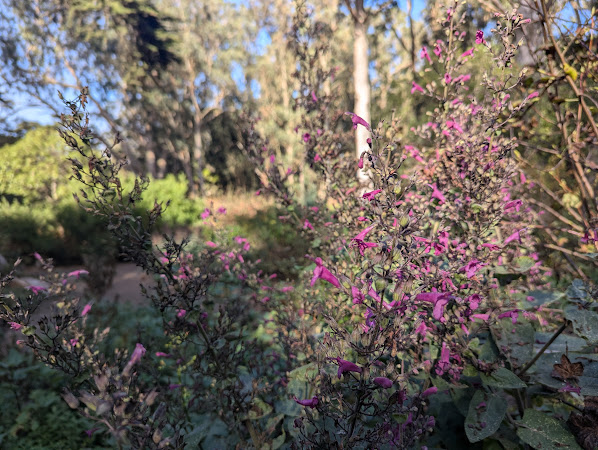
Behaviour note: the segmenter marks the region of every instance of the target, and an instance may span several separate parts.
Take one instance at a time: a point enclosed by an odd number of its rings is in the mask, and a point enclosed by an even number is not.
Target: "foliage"
[[[336,112],[335,70],[329,67],[326,40],[334,32],[299,2],[291,29],[292,50],[296,56],[296,104],[304,147],[298,158],[280,158],[280,141],[271,146],[256,117],[246,113],[243,145],[262,185],[259,193],[273,197],[276,206],[257,224],[275,221],[276,240],[288,239],[306,257],[293,260],[293,283],[283,283],[250,258],[253,244],[244,236],[220,230],[194,244],[167,236],[156,245],[153,234],[168,206],[151,200],[145,213],[138,211],[151,182],[145,176],[126,183],[120,170],[127,164],[115,151],[120,140],[102,147],[90,129],[85,109],[89,99],[85,88],[75,100],[65,102],[68,113],[62,116],[60,134],[71,151],[72,174],[82,184],[74,197],[84,211],[105,223],[124,256],[154,277],[143,289],[156,314],[122,320],[109,307],[102,310],[76,293],[74,287],[83,270],[60,276],[43,256],[35,256],[48,271],[48,288],[37,287],[25,292],[5,293],[14,272],[2,278],[2,317],[40,361],[66,374],[65,402],[122,447],[145,448],[200,446],[208,448],[415,448],[426,447],[518,448],[527,445],[536,448],[595,448],[598,441],[595,431],[598,366],[596,332],[598,288],[586,279],[552,284],[531,230],[539,223],[526,202],[528,185],[516,168],[517,147],[523,140],[509,129],[539,97],[521,90],[527,74],[515,65],[522,31],[530,21],[515,12],[496,13],[490,31],[462,32],[472,11],[453,1],[437,13],[435,49],[421,49],[421,64],[427,76],[411,80],[410,93],[426,111],[407,133],[397,116],[373,125],[353,113]],[[365,128],[372,138],[357,160],[349,151],[351,126]],[[474,83],[468,71],[480,54],[493,65]],[[225,211],[206,209],[200,214],[204,225],[218,223]],[[313,176],[309,201],[300,179]],[[34,315],[45,304],[54,305],[51,314]],[[112,321],[123,328],[111,336]],[[356,175],[358,171],[368,177],[363,184]]]

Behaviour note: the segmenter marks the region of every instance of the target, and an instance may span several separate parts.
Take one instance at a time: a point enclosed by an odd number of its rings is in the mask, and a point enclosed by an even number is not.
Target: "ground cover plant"
[[[144,176],[128,184],[121,180],[125,161],[116,154],[120,140],[106,146],[97,141],[86,113],[88,90],[66,101],[59,132],[69,150],[72,175],[82,186],[73,196],[80,207],[108,230],[123,255],[153,277],[142,290],[152,305],[140,318],[80,294],[74,286],[91,273],[82,269],[62,276],[43,252],[32,255],[46,269],[45,284],[20,291],[6,289],[15,273],[3,276],[1,317],[16,335],[17,344],[61,376],[54,382],[67,406],[78,413],[68,427],[83,426],[73,443],[123,448],[597,448],[598,353],[598,288],[588,274],[595,273],[594,204],[588,186],[596,188],[595,175],[582,169],[576,179],[584,188],[578,212],[570,201],[562,205],[573,220],[553,208],[548,211],[579,232],[580,247],[573,252],[585,265],[569,260],[569,271],[556,280],[543,258],[547,255],[535,231],[548,224],[542,222],[517,148],[525,137],[513,132],[513,123],[523,123],[546,81],[518,68],[514,60],[523,43],[519,36],[531,20],[514,11],[496,14],[491,28],[468,36],[466,8],[454,1],[445,6],[437,24],[443,32],[434,43],[419,50],[421,73],[410,83],[410,95],[424,97],[428,109],[408,131],[394,115],[373,125],[355,114],[333,108],[342,86],[334,83],[335,69],[327,66],[329,29],[303,4],[298,2],[290,37],[297,60],[296,77],[300,85],[296,109],[302,119],[296,130],[304,145],[303,164],[280,160],[268,137],[260,133],[259,118],[246,113],[243,147],[262,184],[258,194],[274,198],[278,230],[302,242],[296,246],[307,253],[280,276],[272,263],[251,259],[252,244],[246,237],[213,228],[209,239],[181,240],[166,236],[156,245],[153,232],[170,205],[157,202],[140,211],[150,183]],[[582,153],[582,141],[595,146],[592,112],[579,101],[578,133],[571,137],[565,125],[563,140],[572,139]],[[344,148],[358,126],[370,136],[358,159]],[[209,206],[199,216],[205,227],[222,220],[227,211]],[[493,63],[476,81],[469,72],[478,57]],[[34,400],[59,409],[55,396],[30,392]],[[577,77],[569,70],[561,75],[575,92]],[[16,351],[6,360],[7,368],[22,363]],[[35,411],[28,406],[18,424],[28,421]],[[11,371],[5,372],[2,387],[10,386]],[[566,160],[578,171],[579,155]],[[315,180],[309,190],[295,180]]]

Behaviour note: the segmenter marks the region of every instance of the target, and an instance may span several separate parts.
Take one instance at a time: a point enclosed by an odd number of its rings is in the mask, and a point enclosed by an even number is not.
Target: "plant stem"
[[[569,322],[567,319],[544,346],[540,350],[534,357],[533,359],[524,366],[518,374],[520,376],[524,374],[527,370],[533,366],[533,365],[538,359],[547,349],[567,327]]]

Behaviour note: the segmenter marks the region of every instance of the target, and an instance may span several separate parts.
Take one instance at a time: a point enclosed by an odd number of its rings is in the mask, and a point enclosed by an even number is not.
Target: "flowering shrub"
[[[598,315],[595,309],[598,289],[585,281],[575,280],[566,293],[547,290],[545,271],[528,228],[527,204],[518,197],[518,173],[511,157],[518,142],[505,133],[507,123],[519,115],[536,94],[524,96],[516,107],[508,100],[524,77],[510,68],[518,47],[515,34],[527,21],[515,13],[498,15],[492,38],[479,31],[473,48],[463,48],[462,19],[457,3],[452,3],[441,21],[447,34],[431,51],[421,49],[422,65],[437,74],[437,81],[412,85],[412,95],[425,95],[436,105],[423,123],[404,136],[395,117],[374,127],[353,113],[330,113],[335,76],[317,59],[327,49],[323,42],[309,38],[323,31],[299,6],[293,29],[302,88],[297,107],[303,112],[302,129],[297,132],[304,143],[306,159],[319,179],[316,202],[306,206],[290,180],[302,168],[281,166],[250,120],[246,135],[248,155],[255,164],[264,188],[287,212],[278,219],[294,226],[311,245],[305,268],[294,287],[276,280],[276,274],[264,274],[246,257],[251,244],[244,237],[206,241],[190,252],[188,242],[166,238],[162,246],[152,244],[152,231],[166,205],[156,203],[146,216],[134,213],[148,182],[140,178],[129,191],[123,188],[118,173],[124,162],[115,160],[111,147],[97,152],[85,115],[86,93],[66,104],[70,113],[62,117],[61,137],[78,156],[71,159],[74,177],[87,187],[77,199],[85,210],[104,219],[126,257],[154,276],[155,282],[143,290],[159,313],[162,335],[150,337],[140,332],[134,349],[100,351],[109,331],[87,325],[95,307],[73,294],[72,285],[84,272],[55,276],[48,261],[38,255],[49,271],[50,288],[33,288],[26,295],[5,297],[2,318],[26,338],[18,340],[42,361],[70,376],[70,387],[63,396],[68,405],[96,423],[95,432],[107,432],[117,444],[138,448],[201,446],[208,448],[388,448],[465,447],[471,443],[508,447],[596,447],[596,354]],[[470,95],[467,67],[479,52],[489,52],[497,69],[483,78],[484,95]],[[370,146],[357,161],[339,145],[347,142],[341,119],[371,132]],[[38,305],[57,298],[54,315],[33,318]],[[204,210],[200,219],[215,222],[224,211]],[[359,185],[357,170],[367,175],[367,184]]]

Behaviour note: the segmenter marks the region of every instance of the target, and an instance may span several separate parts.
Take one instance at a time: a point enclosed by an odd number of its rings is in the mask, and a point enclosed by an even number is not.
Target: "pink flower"
[[[534,92],[529,95],[528,96],[526,100],[530,100],[539,96],[539,92],[536,91]]]
[[[75,347],[78,343],[78,339],[73,338],[72,340],[71,338],[69,342],[72,347]]]
[[[21,324],[14,322],[9,322],[10,328],[14,330],[20,330],[23,326]]]
[[[482,30],[478,30],[476,33],[476,38],[475,43],[479,45],[485,43],[484,37],[484,33]]]
[[[164,352],[156,352],[155,355],[156,357],[160,357],[169,358],[171,357],[171,355]]]
[[[498,320],[499,319],[510,317],[512,321],[513,324],[517,323],[517,321],[519,314],[519,310],[511,310],[513,311],[508,311],[503,313],[498,316]]]
[[[309,133],[307,133],[307,132],[303,134],[302,138],[305,143],[309,142],[310,138],[311,137]]]
[[[421,86],[414,82],[412,82],[412,85],[411,94],[415,93],[417,91],[423,93],[425,92],[423,88]]]
[[[442,54],[442,50],[439,44],[443,41],[437,41],[437,42],[433,51],[436,56],[438,57]]]
[[[385,377],[375,377],[373,381],[375,384],[385,389],[389,389],[392,385],[393,384],[391,380]]]
[[[215,243],[211,241],[207,241],[206,240],[205,245],[212,248],[216,248],[218,245]]]
[[[353,128],[356,129],[358,125],[362,125],[363,126],[367,129],[369,130],[370,128],[370,124],[362,118],[359,116],[353,113],[349,112],[345,112],[345,115],[350,115],[353,124]]]
[[[440,360],[437,365],[436,372],[439,376],[450,369],[450,348],[446,344],[446,342],[443,342],[441,351],[441,355]]]
[[[85,433],[90,439],[91,437],[95,431],[99,430],[101,428],[93,428],[91,429],[85,430]]]
[[[313,409],[314,408],[318,405],[319,401],[318,397],[313,395],[312,399],[299,400],[297,397],[294,397],[295,402],[303,406],[308,407]]]
[[[358,162],[358,168],[361,169],[363,168],[364,164],[363,157],[361,157]]]
[[[489,318],[489,314],[474,314],[470,317],[473,319],[479,319],[485,322],[487,322]]]
[[[482,247],[486,247],[487,248],[491,251],[497,251],[501,249],[498,245],[490,243],[486,243],[482,244]]]
[[[437,393],[438,389],[438,388],[434,386],[427,389],[421,393],[421,397],[423,397],[424,398]]]
[[[578,386],[575,387],[569,384],[566,384],[566,386],[560,389],[559,388],[559,392],[574,392],[578,394],[580,394],[581,390],[582,389]]]
[[[305,219],[303,227],[304,230],[307,229],[313,230],[314,229],[312,225],[309,221],[308,219]]]
[[[366,228],[353,238],[350,240],[355,242],[355,246],[358,248],[360,255],[364,255],[363,251],[368,248],[377,247],[377,243],[372,243],[364,242],[365,237],[374,227],[374,225]]]
[[[200,216],[203,220],[207,219],[211,214],[211,213],[210,209],[206,208],[205,208],[204,212],[201,213]]]
[[[67,274],[67,277],[71,277],[72,276],[78,278],[82,275],[87,275],[90,273],[86,270],[76,270]]]
[[[487,263],[483,263],[475,259],[470,261],[459,269],[459,272],[465,272],[468,279],[472,278],[476,273],[478,270],[488,265]]]
[[[337,278],[325,267],[323,265],[321,258],[317,257],[315,260],[317,266],[314,270],[313,277],[310,284],[312,287],[319,278],[330,283],[334,286],[338,288],[341,286]]]
[[[522,229],[523,230],[518,230],[516,231],[508,237],[505,240],[503,244],[506,245],[513,241],[517,241],[521,244],[522,243],[521,240],[520,232],[524,230]]]
[[[361,304],[365,301],[365,296],[357,287],[353,286],[351,288],[352,300],[353,304]]]
[[[351,372],[360,373],[362,372],[362,368],[351,362],[342,359],[338,357],[337,356],[336,360],[339,366],[338,371],[338,378],[340,379],[345,372]]]
[[[446,202],[446,200],[443,194],[438,188],[435,182],[432,184],[428,184],[426,185],[433,189],[433,191],[431,197],[433,199],[435,198],[439,200],[440,204],[442,204]]]
[[[46,288],[41,286],[32,285],[27,288],[32,291],[34,295],[38,295],[41,292],[46,290]]]
[[[313,159],[314,162],[318,162],[321,161],[322,158],[321,157],[319,154],[315,154],[314,158]]]
[[[217,213],[219,214],[223,214],[223,215],[227,213],[227,212],[226,208],[222,207],[220,207],[219,209],[218,207]]]
[[[449,73],[445,73],[444,78],[444,80],[447,85],[451,83],[452,78],[450,74]]]
[[[363,198],[369,200],[370,202],[375,199],[376,195],[382,191],[381,189],[376,189],[378,190],[371,191],[363,194],[362,197]]]
[[[517,199],[519,200],[514,200],[507,203],[506,203],[504,207],[505,211],[507,211],[514,208],[517,212],[519,211],[521,206],[523,202],[522,201],[522,200]]]
[[[88,314],[91,309],[92,305],[91,303],[87,303],[83,308],[81,312],[81,316],[83,317]]]
[[[424,46],[421,50],[420,54],[420,58],[425,59],[431,64],[432,62],[426,47]]]
[[[140,361],[141,357],[145,355],[146,351],[145,347],[141,343],[137,343],[132,355],[129,361],[125,367],[122,372],[123,376],[129,376],[130,373],[134,365]]]
[[[179,384],[169,384],[169,390],[174,390],[179,388],[183,385]]]
[[[468,50],[461,54],[460,58],[465,58],[473,55],[474,51],[474,48],[472,48]]]
[[[312,90],[311,95],[313,102],[317,102],[318,100],[318,99],[314,91],[313,92]]]
[[[39,253],[35,252],[34,251],[33,255],[35,259],[41,262],[43,262],[43,259]]]
[[[187,311],[184,309],[179,309],[177,312],[176,317],[181,319],[186,316]]]

